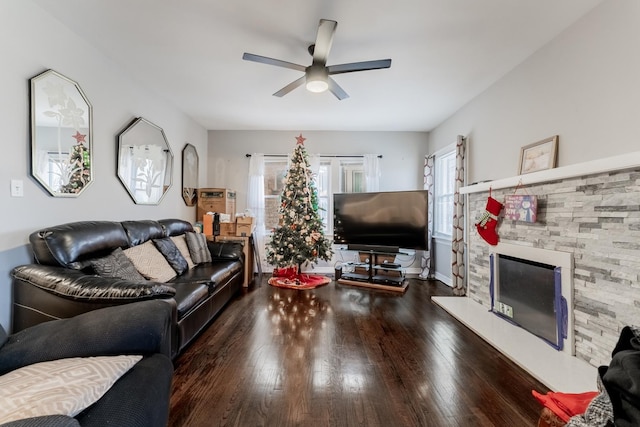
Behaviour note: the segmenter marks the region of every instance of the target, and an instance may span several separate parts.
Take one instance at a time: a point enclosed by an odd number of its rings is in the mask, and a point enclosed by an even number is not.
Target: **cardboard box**
[[[197,190],[197,201],[196,218],[199,219],[200,217],[208,212],[222,213],[229,214],[232,222],[235,220],[236,202],[236,192],[228,189],[220,188],[201,188]]]
[[[236,223],[234,222],[221,222],[220,225],[220,235],[223,236],[235,236],[236,234]]]
[[[246,237],[251,235],[253,231],[254,225],[254,217],[236,217],[236,236],[242,237]]]
[[[213,234],[213,215],[204,214],[202,218],[203,231],[202,231],[205,236],[212,236]]]

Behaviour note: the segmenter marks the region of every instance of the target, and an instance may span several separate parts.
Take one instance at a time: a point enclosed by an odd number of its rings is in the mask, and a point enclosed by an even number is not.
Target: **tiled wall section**
[[[623,325],[640,325],[640,168],[546,183],[520,188],[517,193],[536,195],[538,199],[538,219],[536,223],[516,222],[500,218],[498,233],[502,242],[574,253],[574,310],[576,345],[576,356],[595,366],[609,363],[611,354]],[[486,192],[469,194],[469,258],[468,296],[489,308],[489,258],[490,246],[481,239],[474,227],[474,221],[484,210],[488,196]],[[492,192],[492,196],[503,203],[504,196],[515,192],[512,188]]]

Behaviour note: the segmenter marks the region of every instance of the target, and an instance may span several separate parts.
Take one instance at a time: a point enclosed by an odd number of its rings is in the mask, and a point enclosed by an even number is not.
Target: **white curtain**
[[[257,263],[264,267],[262,258],[264,253],[264,247],[266,231],[265,228],[264,179],[265,168],[264,159],[264,154],[260,153],[253,153],[250,159],[248,180],[247,203],[247,208],[255,218],[256,225],[254,233],[254,245],[259,249],[260,259],[256,259]]]
[[[374,192],[379,191],[380,183],[380,164],[378,155],[372,154],[365,154],[363,159],[363,163],[365,178],[365,191],[370,192]]]
[[[309,164],[311,171],[313,174],[314,178],[318,176],[319,171],[321,162],[320,155],[316,154],[309,154],[308,156]],[[316,189],[317,187],[317,181],[316,183]]]

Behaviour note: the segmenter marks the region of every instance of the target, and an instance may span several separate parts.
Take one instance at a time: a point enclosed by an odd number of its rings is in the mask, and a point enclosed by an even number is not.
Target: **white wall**
[[[275,154],[292,154],[296,144],[296,138],[301,132],[306,139],[305,146],[309,154],[341,155],[380,154],[384,157],[380,161],[381,172],[380,191],[413,190],[423,188],[423,171],[424,157],[427,151],[427,134],[420,132],[352,132],[296,131],[209,131],[209,148],[207,186],[233,189],[237,191],[237,211],[242,212],[246,206],[249,159],[245,155],[254,153]],[[349,251],[338,251],[330,262],[319,262],[315,271],[321,273],[332,273],[335,264],[344,261],[353,261],[356,254]],[[418,273],[419,263],[412,263],[413,258],[404,256],[397,259],[405,266],[412,266],[411,272]]]
[[[276,154],[292,154],[296,144],[296,137],[301,133],[306,139],[305,146],[308,154],[338,154],[342,155],[357,154],[380,154],[384,157],[380,161],[381,170],[380,191],[410,190],[423,189],[423,169],[424,157],[427,152],[427,134],[420,132],[337,132],[313,131],[209,131],[209,137],[207,186],[228,188],[236,190],[238,195],[237,205],[240,212],[246,207],[247,183],[249,160],[245,155],[253,153]]]
[[[0,126],[3,130],[0,161],[0,322],[7,329],[10,324],[12,294],[9,272],[16,265],[30,262],[28,235],[39,228],[79,220],[108,220],[178,218],[192,220],[196,208],[186,207],[181,197],[181,152],[187,141],[197,147],[202,165],[207,159],[207,131],[158,96],[146,90],[143,82],[133,81],[115,64],[28,0],[0,2],[0,56],[2,64],[0,68]],[[77,198],[53,198],[30,177],[29,134],[29,79],[47,69],[53,69],[78,82],[93,106],[93,149],[94,183]],[[164,129],[174,155],[173,185],[159,206],[142,206],[134,204],[116,176],[116,136],[134,117],[144,117]],[[24,198],[10,198],[10,179],[18,179],[24,181]],[[199,173],[200,182],[205,182],[206,169],[203,165]]]
[[[636,0],[610,0],[604,2],[435,129],[429,134],[430,152],[435,151],[449,143],[459,134],[467,136],[469,141],[468,152],[470,157],[469,182],[498,179],[517,175],[520,147],[557,134],[559,138],[558,167],[638,150],[638,134],[640,130],[640,116],[638,111],[640,64],[640,3]]]

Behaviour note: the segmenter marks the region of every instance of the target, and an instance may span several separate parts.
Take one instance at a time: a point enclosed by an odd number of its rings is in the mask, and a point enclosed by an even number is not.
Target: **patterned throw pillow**
[[[125,255],[131,260],[140,274],[150,280],[164,283],[176,277],[176,272],[169,264],[165,258],[158,250],[150,240],[144,243],[124,250]]]
[[[170,237],[184,258],[187,262],[189,270],[195,266],[195,265],[191,257],[186,240],[186,238],[183,234],[178,236],[174,236]]]
[[[195,264],[198,264],[212,261],[211,254],[208,249],[205,235],[201,233],[191,232],[185,233],[185,235],[190,254],[192,259]]]
[[[136,268],[129,258],[126,256],[121,248],[116,248],[112,253],[104,257],[91,260],[88,262],[93,268],[96,274],[103,277],[117,278],[137,283],[146,282],[146,280],[136,269]]]
[[[160,239],[154,239],[153,242],[157,248],[165,258],[178,275],[182,274],[189,269],[187,262],[178,249],[174,242],[168,237]]]
[[[73,417],[100,399],[118,379],[133,367],[143,357],[137,354],[128,356],[106,356],[82,358],[70,358],[32,364],[10,372],[0,377],[0,424],[33,417],[52,415],[65,415]]]

